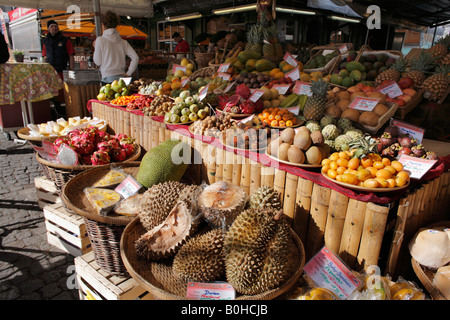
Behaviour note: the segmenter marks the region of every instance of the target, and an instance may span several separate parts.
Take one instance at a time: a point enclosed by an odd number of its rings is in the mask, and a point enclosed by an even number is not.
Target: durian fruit
[[[213,229],[205,233],[197,235],[189,239],[187,243],[178,251],[173,260],[173,271],[175,276],[185,281],[205,282],[219,280],[225,273],[223,254],[224,231],[220,228],[218,229]]]
[[[95,183],[94,183],[93,187],[109,188],[113,188],[120,184],[123,180],[124,181],[127,176],[123,171],[114,169],[111,169]]]
[[[187,288],[188,282],[175,275],[173,271],[173,262],[171,258],[167,260],[155,261],[150,262],[150,269],[152,274],[162,287],[165,290],[173,294],[178,296],[185,297],[187,292]]]
[[[205,219],[212,227],[217,228],[228,227],[234,220],[236,216],[240,214],[245,207],[248,200],[248,196],[244,190],[240,187],[223,180],[221,180],[210,185],[204,188],[198,199],[199,210],[203,214]]]
[[[199,224],[197,217],[196,207],[189,201],[185,200],[179,200],[175,205],[164,222],[142,235],[135,243],[135,248],[139,256],[147,260],[158,260],[173,257],[179,249],[195,232]]]
[[[275,288],[285,282],[297,269],[300,265],[300,255],[290,235],[290,229],[288,225],[277,221],[282,212],[271,209],[252,209],[246,210],[237,217],[225,235],[224,248],[225,257],[226,279],[238,293],[249,295],[256,295]]]
[[[98,215],[105,216],[118,204],[121,199],[121,197],[119,193],[113,190],[108,189],[88,187],[83,190],[88,200],[93,207],[95,211]]]
[[[250,197],[249,204],[249,208],[272,208],[276,210],[279,210],[283,208],[282,198],[280,193],[273,188],[268,186],[261,186],[252,193]]]
[[[146,230],[148,231],[160,224],[165,220],[177,201],[181,193],[187,186],[186,184],[176,181],[170,181],[152,185],[142,196],[140,203],[141,208],[138,215],[141,223]]]

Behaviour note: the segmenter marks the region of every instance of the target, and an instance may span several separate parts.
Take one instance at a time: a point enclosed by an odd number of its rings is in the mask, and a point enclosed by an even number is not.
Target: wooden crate
[[[57,203],[61,203],[61,198],[59,197],[59,193],[53,181],[50,180],[44,176],[39,177],[35,178],[36,195],[38,200],[38,204],[41,209],[44,209],[45,206]]]
[[[75,258],[75,267],[79,289],[80,300],[153,300],[153,296],[143,288],[131,277],[112,275],[100,268],[100,266],[96,263],[94,254],[92,251],[84,255]]]
[[[67,212],[60,202],[55,204],[45,206],[43,210],[44,212],[45,223],[47,231],[47,241],[52,245],[76,257],[92,251],[90,242],[84,222],[83,217]]]

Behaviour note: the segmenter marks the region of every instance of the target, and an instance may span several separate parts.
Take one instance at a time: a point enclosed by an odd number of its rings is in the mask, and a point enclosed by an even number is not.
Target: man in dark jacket
[[[43,40],[42,56],[46,58],[47,62],[53,66],[63,81],[63,70],[67,70],[67,65],[69,62],[69,68],[73,70],[74,64],[74,57],[75,51],[69,38],[65,37],[59,29],[58,23],[54,20],[50,20],[47,22],[48,34]],[[61,116],[65,117],[65,108],[61,107],[61,102],[64,101],[64,92],[61,88],[58,95],[52,99],[55,107],[52,110],[52,118],[55,120]]]

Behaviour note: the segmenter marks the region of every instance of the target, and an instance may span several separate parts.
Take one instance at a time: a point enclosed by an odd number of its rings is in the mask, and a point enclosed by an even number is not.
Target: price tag
[[[310,96],[312,95],[311,86],[310,84],[304,82],[298,81],[296,81],[295,85],[292,91],[292,92],[297,94],[300,95],[305,95]]]
[[[284,95],[285,95],[291,86],[291,84],[275,84],[277,85],[273,85],[272,88],[277,90],[279,94]]]
[[[299,66],[298,65],[298,62],[291,53],[287,52],[286,53],[283,58],[285,62],[286,61],[289,64],[295,67]]]
[[[114,190],[117,192],[125,199],[136,194],[142,187],[142,185],[138,182],[130,175],[128,175]]]
[[[207,84],[201,91],[200,89],[198,96],[199,94],[199,99],[200,101],[204,99],[206,96],[208,92],[209,84]]]
[[[220,72],[219,72],[217,76],[222,78],[223,79],[227,81],[230,79],[231,75],[226,73]]]
[[[402,163],[403,167],[403,170],[410,172],[410,178],[420,180],[435,164],[438,160],[432,160],[414,157],[406,155],[401,155],[398,161]]]
[[[122,76],[119,80],[119,81],[122,80],[124,81],[125,85],[127,85],[127,86],[131,83],[132,77],[123,77],[122,79]]]
[[[347,45],[341,45],[343,46],[339,47],[339,50],[341,53],[342,54],[348,51],[348,49]]]
[[[231,91],[231,89],[236,82],[235,80],[233,83],[228,84],[226,88],[224,89],[224,93],[228,92],[230,89]]]
[[[377,88],[377,91],[389,96],[391,98],[395,98],[401,95],[403,95],[403,92],[395,81],[393,81],[379,88]]]
[[[225,282],[213,282],[209,283],[193,282],[188,282],[187,288],[187,292],[186,297],[191,300],[234,300],[236,295],[234,288],[229,284]]]
[[[261,97],[264,93],[264,91],[262,90],[256,89],[258,90],[254,90],[249,98],[252,102],[257,102]]]
[[[372,111],[379,102],[380,99],[365,97],[357,97],[350,103],[349,108],[355,109],[363,111]]]
[[[361,285],[360,281],[344,263],[332,252],[328,248],[324,247],[304,266],[304,271],[307,275],[318,287],[322,287],[330,290],[340,299],[344,300],[355,290]]]
[[[299,79],[300,77],[300,72],[298,68],[295,68],[293,69],[287,73],[286,72],[286,77],[292,78],[290,79],[293,81],[295,81]]]
[[[175,75],[176,71],[180,70],[184,72],[186,72],[186,66],[178,65],[179,64],[174,64],[172,68],[173,75],[174,73]]]
[[[187,77],[181,80],[181,87],[183,87],[188,83],[190,79]]]
[[[399,130],[400,133],[406,134],[410,135],[413,139],[415,139],[420,143],[422,143],[423,137],[424,137],[425,129],[411,125],[407,123],[394,119],[391,120],[391,125],[396,126]]]
[[[224,63],[226,64],[221,64],[218,69],[217,72],[221,73],[220,72],[226,73],[228,70],[230,66],[230,63]]]

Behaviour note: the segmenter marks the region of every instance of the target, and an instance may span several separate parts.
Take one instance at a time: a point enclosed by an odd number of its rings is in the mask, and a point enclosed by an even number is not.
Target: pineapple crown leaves
[[[370,153],[376,153],[378,144],[377,140],[373,138],[368,134],[364,134],[364,135],[353,140],[349,143],[349,148],[351,149],[355,149],[357,150],[353,153],[353,157],[363,158],[364,157]]]
[[[399,58],[391,65],[390,69],[396,70],[397,71],[401,73],[402,73],[405,71],[409,64],[409,60],[405,58],[401,57],[403,58]]]
[[[328,83],[321,78],[317,81],[312,81],[311,84],[311,90],[314,95],[323,96],[327,94],[328,88]]]
[[[450,51],[450,34],[444,37],[440,38],[435,44],[440,44],[445,45]]]
[[[440,65],[436,67],[434,71],[434,74],[442,74],[449,75],[450,73],[450,65]]]
[[[410,61],[410,64],[411,70],[415,70],[426,73],[432,71],[436,66],[436,57],[434,57],[428,52],[424,50],[422,50],[418,56]]]

